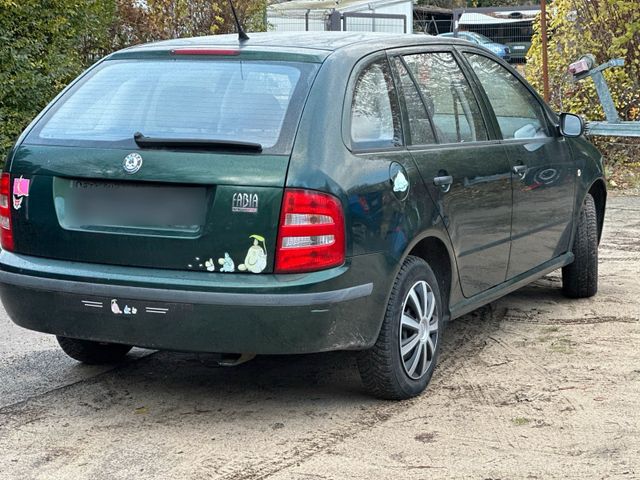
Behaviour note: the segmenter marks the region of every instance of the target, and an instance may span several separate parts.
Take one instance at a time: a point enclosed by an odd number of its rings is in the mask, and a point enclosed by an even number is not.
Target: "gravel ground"
[[[595,298],[573,302],[562,297],[557,273],[451,323],[446,335],[441,362],[425,395],[406,402],[382,402],[364,395],[351,354],[342,353],[292,357],[262,357],[234,369],[215,369],[211,356],[137,351],[125,365],[107,368],[81,366],[66,358],[58,349],[53,338],[17,328],[0,310],[0,479],[276,479],[376,479],[469,478],[473,479],[640,478],[640,240],[640,197],[617,196],[610,199],[600,259],[600,292]]]

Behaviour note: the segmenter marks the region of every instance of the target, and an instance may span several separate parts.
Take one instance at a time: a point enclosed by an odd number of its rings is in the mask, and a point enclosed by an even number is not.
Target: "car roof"
[[[395,48],[405,46],[437,44],[456,44],[459,40],[420,34],[397,34],[362,32],[268,32],[266,33],[251,33],[248,41],[240,43],[237,34],[216,35],[160,41],[132,47],[125,49],[129,52],[187,47],[229,46],[246,47],[261,47],[280,48],[284,51],[291,49],[308,49],[324,51],[334,51],[358,45],[369,44],[376,48],[382,45],[386,48]]]

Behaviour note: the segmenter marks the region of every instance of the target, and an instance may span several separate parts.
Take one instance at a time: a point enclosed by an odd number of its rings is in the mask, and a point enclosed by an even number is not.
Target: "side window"
[[[361,73],[356,83],[351,110],[351,136],[354,147],[359,148],[382,148],[402,145],[402,136],[400,126],[400,118],[395,99],[395,93],[393,89],[393,84],[386,60],[380,60],[366,67]]]
[[[404,56],[405,61],[417,82],[428,110],[431,114],[438,139],[440,143],[456,143],[487,140],[488,136],[480,110],[471,89],[453,55],[449,53],[424,53]]]
[[[541,106],[537,100],[531,93],[514,75],[501,65],[494,61],[481,55],[471,54],[465,54],[481,84],[493,108],[504,139],[525,139],[548,137],[544,113]]]
[[[403,63],[399,58],[394,58],[394,65],[399,78],[402,91],[401,95],[404,100],[407,112],[409,123],[410,136],[412,145],[425,145],[437,143],[435,137],[431,122],[425,106],[416,87],[409,73]]]

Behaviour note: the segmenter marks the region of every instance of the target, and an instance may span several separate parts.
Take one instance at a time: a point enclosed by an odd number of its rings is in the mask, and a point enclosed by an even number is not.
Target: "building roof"
[[[440,14],[452,16],[454,11],[452,9],[435,6],[427,5],[414,5],[414,13],[421,14]]]
[[[281,12],[295,10],[321,10],[326,11],[334,9],[338,11],[344,12],[360,10],[364,9],[369,11],[369,7],[378,8],[390,4],[412,2],[412,0],[322,0],[294,0],[273,4],[268,7],[268,11]]]
[[[466,12],[461,15],[458,21],[459,24],[464,25],[483,25],[508,24],[526,22],[532,22],[540,12],[540,10],[525,10],[523,11],[498,11],[490,14],[474,12]]]

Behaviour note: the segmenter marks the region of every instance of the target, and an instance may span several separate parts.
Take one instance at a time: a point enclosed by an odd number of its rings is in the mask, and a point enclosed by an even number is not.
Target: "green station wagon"
[[[570,297],[589,297],[597,291],[597,251],[604,218],[606,194],[601,155],[584,137],[581,118],[568,114],[556,115],[511,67],[485,50],[461,41],[424,36],[348,33],[254,34],[247,42],[227,35],[153,43],[116,52],[96,64],[65,89],[29,126],[8,156],[0,187],[0,294],[9,316],[21,327],[56,335],[66,354],[85,363],[115,362],[133,347],[194,352],[213,352],[247,358],[256,354],[297,354],[337,350],[356,350],[364,386],[375,396],[400,400],[421,393],[433,374],[446,323],[562,267],[563,291]]]

